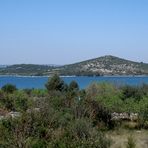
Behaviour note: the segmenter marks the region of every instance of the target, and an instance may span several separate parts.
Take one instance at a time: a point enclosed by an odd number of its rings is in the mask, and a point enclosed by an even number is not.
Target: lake
[[[144,83],[148,84],[148,76],[134,76],[136,77],[128,76],[109,76],[95,77],[91,77],[81,76],[77,77],[73,76],[74,77],[62,77],[63,80],[68,84],[73,80],[75,80],[79,85],[81,89],[86,87],[93,82],[108,82],[117,84],[122,85],[128,84],[131,85],[139,85],[143,83]],[[44,88],[44,86],[48,79],[48,77],[32,77],[14,76],[0,76],[0,87],[1,87],[6,84],[9,83],[16,85],[16,87],[21,89],[28,88]]]

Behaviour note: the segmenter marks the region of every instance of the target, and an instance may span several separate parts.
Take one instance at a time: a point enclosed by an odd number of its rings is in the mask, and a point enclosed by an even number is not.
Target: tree
[[[69,85],[69,90],[72,91],[79,91],[79,87],[76,81],[71,81],[71,83]]]
[[[63,91],[67,88],[66,85],[62,79],[61,79],[56,73],[53,77],[49,78],[48,82],[45,84],[45,88],[46,87],[48,91],[54,91],[52,90],[59,91]]]

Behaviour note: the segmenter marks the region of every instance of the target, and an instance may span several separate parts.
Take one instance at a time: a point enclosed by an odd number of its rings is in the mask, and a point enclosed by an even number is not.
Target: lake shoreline
[[[90,76],[83,75],[79,76],[75,75],[64,75],[66,76],[60,75],[60,77],[114,77],[112,78],[117,77],[148,77],[148,75],[109,75],[95,76],[94,75]],[[35,76],[25,75],[0,75],[0,77],[29,77],[27,78],[32,77],[30,78],[35,77],[40,78],[44,77],[48,78],[49,77],[53,77],[50,75],[41,76],[37,76],[33,75]]]

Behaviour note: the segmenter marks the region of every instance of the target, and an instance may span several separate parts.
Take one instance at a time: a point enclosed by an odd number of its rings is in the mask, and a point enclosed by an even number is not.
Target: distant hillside
[[[48,74],[46,73],[50,74],[50,71],[55,67],[53,66],[47,65],[43,65],[27,64],[16,64],[18,65],[13,65],[5,67],[0,69],[0,75],[21,75],[36,76],[40,76]]]
[[[148,64],[144,63],[140,63],[127,60],[112,56],[104,56],[102,57],[101,57],[85,61],[73,64],[62,66],[41,65],[25,64],[14,65],[5,67],[0,69],[0,74],[3,75],[34,75],[39,76],[46,75],[50,75],[54,73],[58,73],[61,75],[76,75],[80,76],[81,75],[90,76],[97,75],[95,76],[106,75],[148,75]]]
[[[105,56],[85,61],[69,65],[62,66],[59,72],[64,75],[101,75],[148,75],[148,64],[144,63],[140,63],[127,60],[112,56]]]

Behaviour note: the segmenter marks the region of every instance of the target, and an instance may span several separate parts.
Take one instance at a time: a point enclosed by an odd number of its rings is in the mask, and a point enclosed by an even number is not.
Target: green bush
[[[107,108],[111,110],[117,111],[117,112],[121,109],[120,105],[124,104],[121,102],[124,102],[120,99],[121,95],[121,92],[118,87],[115,86],[115,85],[108,83],[110,84],[106,83],[94,83],[92,84],[88,87],[86,91],[86,95],[87,99],[95,100],[100,103]]]
[[[5,85],[1,88],[3,92],[4,91],[6,93],[12,93],[17,90],[16,86],[11,84],[7,84]]]
[[[122,94],[123,94],[122,98],[123,100],[130,99],[135,99],[133,100],[138,101],[142,99],[144,95],[144,94],[141,88],[140,87],[130,86],[124,86],[122,89]]]
[[[4,108],[11,111],[26,111],[31,104],[31,99],[29,99],[27,95],[23,91],[19,90],[20,91],[16,91],[12,94],[5,94],[1,100],[0,101],[0,102],[3,107]]]

